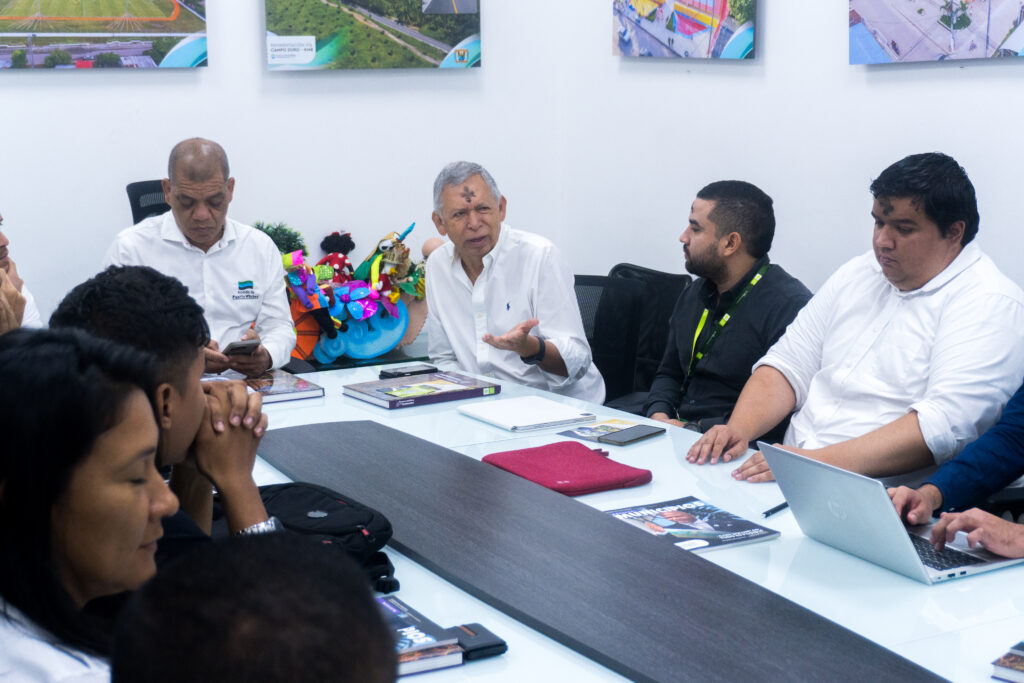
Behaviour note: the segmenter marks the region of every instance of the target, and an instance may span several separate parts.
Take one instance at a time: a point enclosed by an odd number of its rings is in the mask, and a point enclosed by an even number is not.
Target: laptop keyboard
[[[941,551],[936,551],[929,541],[916,535],[909,534],[914,546],[923,563],[928,567],[940,571],[958,567],[982,563],[984,560],[957,550],[946,548]]]

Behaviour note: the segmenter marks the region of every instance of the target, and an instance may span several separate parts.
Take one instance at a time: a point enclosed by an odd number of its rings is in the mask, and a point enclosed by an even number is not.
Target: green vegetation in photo
[[[737,23],[741,25],[749,21],[754,21],[756,12],[756,0],[731,0],[729,4],[729,14],[734,18]]]
[[[357,11],[324,4],[321,0],[266,0],[267,30],[279,35],[314,35],[318,42],[337,34],[341,47],[331,68],[340,69],[430,67],[436,66],[418,57],[406,47],[392,39],[379,30],[353,15]],[[405,43],[414,44],[412,39],[399,33],[395,37]]]
[[[151,57],[158,66],[175,45],[183,39],[176,37],[160,37],[153,39],[151,49],[144,51],[145,55]]]
[[[44,66],[47,68],[54,68],[59,65],[71,65],[73,61],[71,53],[65,50],[53,50],[44,60]]]
[[[98,53],[93,60],[93,68],[121,68],[122,64],[121,57],[115,53]]]
[[[16,50],[12,52],[11,59],[11,68],[22,69],[27,67],[27,55],[25,50]]]

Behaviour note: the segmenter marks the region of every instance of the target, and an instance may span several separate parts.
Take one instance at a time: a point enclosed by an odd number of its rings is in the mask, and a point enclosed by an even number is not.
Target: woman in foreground
[[[86,608],[93,599],[135,589],[155,573],[154,555],[161,532],[161,519],[174,513],[179,504],[156,469],[157,426],[149,399],[155,363],[150,355],[70,330],[16,330],[0,337],[0,679],[9,674],[13,680],[64,681],[110,680],[108,663],[112,623]]]

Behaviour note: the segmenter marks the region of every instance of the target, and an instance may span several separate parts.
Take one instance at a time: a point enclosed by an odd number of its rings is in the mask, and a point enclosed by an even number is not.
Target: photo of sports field
[[[849,52],[851,64],[866,64],[1016,57],[1024,55],[1024,2],[1018,0],[849,0]]]
[[[0,68],[188,68],[207,65],[205,0],[0,0]]]
[[[272,70],[419,68],[466,68],[480,66],[481,57],[479,0],[312,0],[266,0],[267,65]]]

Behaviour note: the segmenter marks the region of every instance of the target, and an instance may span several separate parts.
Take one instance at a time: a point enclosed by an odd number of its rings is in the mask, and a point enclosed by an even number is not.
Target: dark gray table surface
[[[931,672],[810,611],[696,555],[682,551],[586,505],[464,455],[370,421],[359,421],[316,424],[268,431],[259,450],[261,456],[293,480],[321,483],[382,511],[394,524],[393,546],[438,575],[507,614],[605,666],[637,681],[941,680]]]

